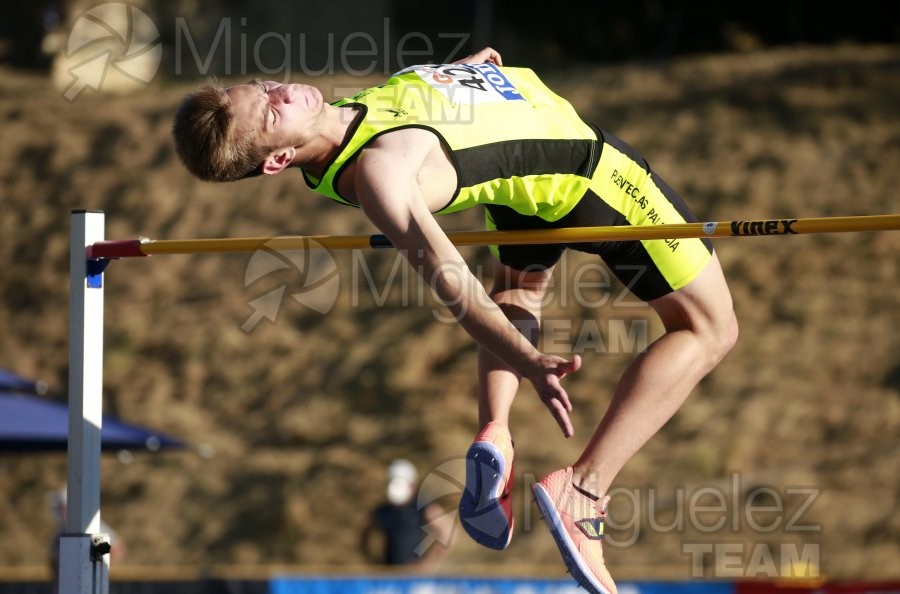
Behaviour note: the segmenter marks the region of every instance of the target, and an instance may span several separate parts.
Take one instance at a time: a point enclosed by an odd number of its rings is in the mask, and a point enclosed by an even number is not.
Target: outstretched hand
[[[487,47],[473,54],[452,63],[455,64],[467,64],[492,63],[498,66],[502,66],[502,60],[499,52],[489,47]]]
[[[570,373],[578,371],[581,367],[582,361],[580,356],[576,354],[570,362],[558,356],[543,355],[538,360],[534,370],[528,377],[543,402],[553,415],[560,427],[565,437],[570,437],[575,434],[569,415],[572,410],[571,402],[567,393],[561,384],[561,379]]]

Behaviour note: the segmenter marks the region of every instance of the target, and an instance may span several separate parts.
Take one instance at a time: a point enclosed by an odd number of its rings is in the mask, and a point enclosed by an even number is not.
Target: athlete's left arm
[[[480,344],[531,382],[541,399],[556,419],[564,435],[569,438],[574,432],[569,416],[572,406],[568,395],[559,382],[564,376],[578,370],[581,361],[576,357],[571,363],[560,357],[541,353],[517,329],[489,297],[480,282],[471,272],[456,248],[437,223],[427,206],[418,179],[427,152],[414,137],[416,132],[398,131],[378,138],[360,154],[357,161],[354,185],[359,203],[370,220],[381,229],[415,269],[426,281],[464,329]]]
[[[492,63],[498,66],[502,66],[502,60],[499,52],[490,47],[486,47],[478,52],[456,61],[452,64],[469,64]]]

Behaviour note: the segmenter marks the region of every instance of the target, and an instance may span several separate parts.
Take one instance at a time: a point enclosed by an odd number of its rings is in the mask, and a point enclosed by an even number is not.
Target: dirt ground
[[[459,463],[475,430],[475,348],[460,328],[440,320],[444,312],[389,252],[334,255],[342,286],[327,316],[287,298],[275,322],[262,321],[249,333],[241,329],[253,312],[248,303],[281,285],[298,294],[309,280],[295,271],[275,272],[252,284],[251,256],[164,256],[112,263],[106,275],[105,396],[106,411],[215,449],[212,458],[190,451],[136,454],[130,465],[104,454],[103,515],[129,546],[121,565],[147,567],[277,564],[344,569],[363,563],[357,544],[369,511],[383,499],[384,466],[395,456],[410,457],[425,476],[429,494],[452,511]],[[724,239],[715,244],[733,292],[743,334],[733,352],[617,478],[608,562],[617,578],[734,576],[734,555],[741,555],[738,573],[788,575],[792,560],[832,578],[900,578],[900,337],[900,233]],[[585,116],[636,146],[704,220],[883,214],[900,211],[900,47],[835,46],[679,59],[668,63],[572,69],[541,74]],[[0,197],[0,261],[0,366],[47,380],[56,399],[66,397],[68,220],[71,208],[104,209],[109,238],[165,238],[374,232],[361,214],[313,196],[296,174],[216,186],[192,180],[175,159],[169,136],[170,117],[188,86],[157,85],[140,94],[85,96],[70,105],[41,77],[0,70]],[[608,402],[615,381],[635,351],[661,331],[649,309],[627,298],[588,257],[569,253],[547,311],[554,333],[545,348],[564,354],[580,349],[587,365],[567,383],[575,405],[576,437],[565,441],[529,387],[523,387],[512,420],[517,448],[516,505],[521,532],[506,554],[484,552],[459,532],[439,570],[563,575],[563,566],[527,495],[529,482],[576,458]],[[45,493],[65,482],[65,455],[2,455],[0,469],[0,567],[41,566],[53,528]],[[319,78],[323,92],[374,85],[377,79]],[[446,229],[480,229],[480,212],[443,217]],[[491,258],[485,248],[464,251],[484,278]]]

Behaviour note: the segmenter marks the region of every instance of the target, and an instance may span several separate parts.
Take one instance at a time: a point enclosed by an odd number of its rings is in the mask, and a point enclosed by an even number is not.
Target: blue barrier
[[[431,578],[391,576],[383,577],[368,576],[346,577],[308,576],[300,577],[287,576],[273,578],[270,582],[269,594],[585,594],[572,579],[462,578],[438,577]],[[720,582],[624,582],[618,585],[619,594],[735,594],[735,584]]]

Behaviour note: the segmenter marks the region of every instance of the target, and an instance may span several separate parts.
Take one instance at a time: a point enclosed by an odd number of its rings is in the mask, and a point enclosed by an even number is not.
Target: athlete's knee
[[[731,305],[703,308],[683,307],[675,301],[676,307],[657,307],[668,332],[686,332],[693,338],[698,360],[707,373],[715,368],[732,349],[737,341],[739,329],[737,319]]]
[[[709,369],[715,368],[734,347],[739,335],[739,326],[734,310],[730,307],[705,321],[699,328],[699,333],[705,348],[705,352]]]
[[[552,276],[552,268],[521,271],[498,264],[490,294],[491,298],[498,303],[518,302],[523,301],[540,305],[551,282]]]
[[[717,340],[716,341],[717,346],[716,353],[718,356],[717,364],[734,348],[739,336],[739,324],[737,318],[733,309],[729,308],[727,313],[723,315],[716,325]]]
[[[702,351],[703,360],[708,371],[716,367],[733,348],[738,338],[739,329],[730,292],[721,274],[717,259],[714,259],[710,266],[694,283],[668,297],[661,299],[656,308],[666,322],[667,330],[687,330],[695,336]]]
[[[523,272],[498,263],[495,273],[493,286],[489,294],[492,300],[499,305],[501,310],[519,331],[533,344],[537,344],[540,332],[540,315],[546,290],[550,281],[550,271]]]

